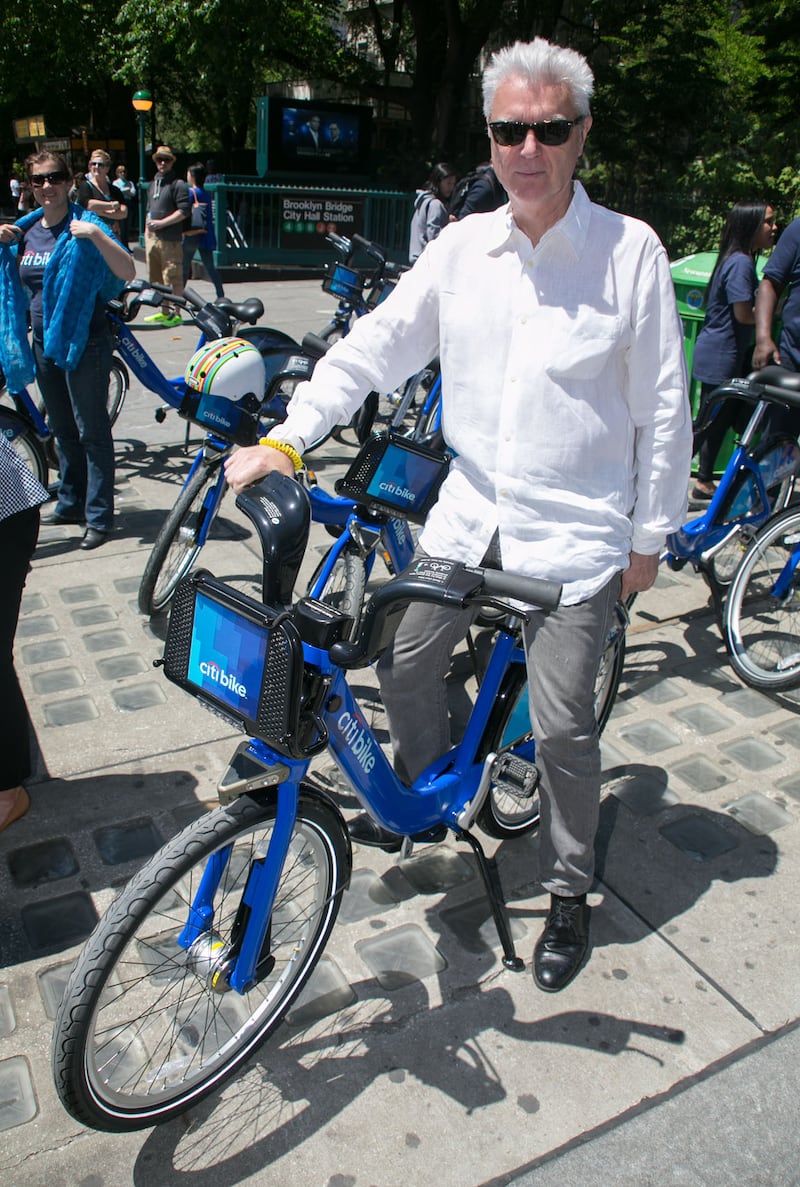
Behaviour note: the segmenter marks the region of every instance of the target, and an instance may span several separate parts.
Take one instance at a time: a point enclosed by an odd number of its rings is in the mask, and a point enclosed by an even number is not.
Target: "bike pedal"
[[[514,754],[508,753],[499,756],[492,768],[491,778],[494,785],[508,794],[521,801],[531,799],[539,785],[540,775],[538,767],[534,764]]]

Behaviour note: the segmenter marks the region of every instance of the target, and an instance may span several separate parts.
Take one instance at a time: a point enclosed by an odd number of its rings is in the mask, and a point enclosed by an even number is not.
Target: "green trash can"
[[[717,252],[695,253],[670,264],[679,313],[683,326],[685,359],[690,378],[690,398],[693,418],[697,413],[701,383],[691,380],[694,350],[696,339],[705,318],[704,302],[706,291],[717,257]]]

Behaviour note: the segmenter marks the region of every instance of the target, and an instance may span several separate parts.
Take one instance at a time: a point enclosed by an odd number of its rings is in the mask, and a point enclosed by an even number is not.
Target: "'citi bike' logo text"
[[[415,495],[413,491],[392,481],[384,481],[379,483],[379,490],[384,493],[401,500],[412,503],[415,499]]]
[[[348,712],[343,712],[337,721],[338,727],[349,748],[366,774],[371,774],[375,764],[375,755],[373,749],[372,740],[358,720]]]
[[[247,693],[246,686],[240,683],[234,675],[229,674],[214,661],[202,661],[199,665],[200,673],[209,680],[232,692],[239,697],[245,697]]]

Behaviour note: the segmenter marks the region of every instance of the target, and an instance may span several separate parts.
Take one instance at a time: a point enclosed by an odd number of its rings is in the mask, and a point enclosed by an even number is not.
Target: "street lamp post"
[[[138,189],[139,211],[139,231],[141,240],[144,230],[145,205],[144,188],[146,180],[145,173],[145,131],[147,116],[153,106],[153,98],[147,90],[139,90],[134,95],[132,101],[137,116],[139,132],[139,174]]]

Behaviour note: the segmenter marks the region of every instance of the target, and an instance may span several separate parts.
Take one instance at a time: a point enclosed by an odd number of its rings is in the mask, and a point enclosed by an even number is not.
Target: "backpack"
[[[457,183],[453,191],[448,207],[449,214],[458,218],[466,200],[467,196],[475,182],[483,178],[487,172],[491,171],[493,187],[496,193],[498,207],[505,201],[505,193],[495,176],[491,165],[482,165],[465,174]]]

